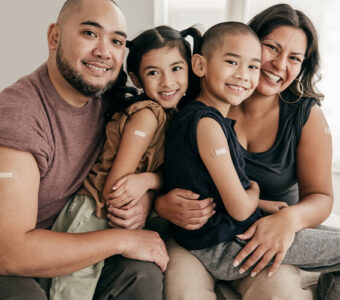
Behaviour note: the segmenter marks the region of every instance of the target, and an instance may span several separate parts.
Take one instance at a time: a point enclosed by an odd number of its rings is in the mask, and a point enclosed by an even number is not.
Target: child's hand
[[[263,211],[268,214],[272,214],[277,212],[281,209],[288,206],[289,205],[285,202],[277,201],[264,200],[260,200],[259,203],[259,208]]]
[[[149,188],[149,183],[148,178],[143,172],[139,174],[130,174],[125,176],[118,180],[112,188],[113,192],[107,195],[104,199],[107,207],[112,206],[118,208],[125,207],[123,208],[127,209],[135,205],[139,200],[146,192]]]

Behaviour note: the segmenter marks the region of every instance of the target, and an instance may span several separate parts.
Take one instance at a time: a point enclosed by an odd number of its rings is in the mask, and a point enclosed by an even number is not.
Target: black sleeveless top
[[[231,217],[227,212],[217,189],[199,154],[196,134],[198,121],[204,117],[209,117],[214,119],[220,124],[227,139],[232,160],[242,185],[245,189],[249,188],[250,183],[248,178],[245,173],[245,164],[239,143],[233,128],[235,121],[223,117],[219,111],[198,101],[193,101],[183,108],[173,121],[166,138],[166,143],[164,165],[164,186],[166,192],[176,188],[180,188],[187,189],[199,194],[201,199],[209,197],[213,197],[216,204],[216,214],[210,218],[206,224],[201,228],[196,230],[186,230],[175,225],[172,226],[175,239],[180,245],[188,249],[203,249],[217,244],[221,242],[231,240],[235,235],[243,232],[260,217],[260,212],[258,209],[246,221],[238,221]]]
[[[310,98],[302,98],[296,103],[286,103],[280,100],[279,123],[278,132],[273,146],[269,150],[260,153],[248,152],[241,147],[246,163],[246,173],[249,178],[257,182],[260,188],[260,198],[265,200],[284,201],[291,205],[299,201],[297,181],[296,160],[296,153],[302,130],[310,114],[311,108],[318,102],[314,99]],[[295,96],[286,91],[283,96],[286,100],[294,100]]]

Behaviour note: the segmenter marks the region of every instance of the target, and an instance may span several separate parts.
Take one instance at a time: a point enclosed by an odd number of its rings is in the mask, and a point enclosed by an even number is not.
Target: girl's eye
[[[150,76],[154,76],[158,74],[158,72],[153,70],[154,71],[150,71],[145,75]]]
[[[88,36],[95,37],[96,36],[94,32],[87,30],[83,32],[85,33],[84,34]]]
[[[228,62],[226,63],[233,65],[237,65],[237,63],[235,61],[231,60],[227,60],[224,62]]]
[[[175,66],[175,68],[174,66],[172,70],[175,71],[179,71],[183,69],[183,68],[179,66]]]

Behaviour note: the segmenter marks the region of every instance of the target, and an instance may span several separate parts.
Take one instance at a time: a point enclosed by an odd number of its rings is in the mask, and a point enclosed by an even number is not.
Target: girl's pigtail
[[[127,81],[127,75],[125,71],[121,68],[120,72],[115,82],[114,86],[104,93],[102,97],[104,105],[106,105],[108,109],[107,112],[107,117],[109,121],[113,113],[120,111],[123,111],[131,104],[133,99],[139,94],[136,88],[132,87],[126,85]]]
[[[191,36],[193,40],[192,51],[193,54],[199,53],[202,40],[202,35],[200,31],[196,28],[194,27],[190,27],[186,29],[181,31],[180,33],[183,38],[186,38],[187,36]]]

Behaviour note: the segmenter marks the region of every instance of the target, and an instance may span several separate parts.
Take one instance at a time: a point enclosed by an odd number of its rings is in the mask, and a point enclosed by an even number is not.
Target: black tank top
[[[173,120],[166,138],[166,144],[164,166],[164,184],[166,192],[176,188],[181,188],[191,190],[196,193],[200,194],[200,199],[209,197],[213,197],[216,204],[216,214],[201,228],[197,230],[186,230],[173,224],[173,231],[175,239],[179,244],[188,249],[200,249],[209,247],[217,244],[221,242],[231,240],[235,235],[243,232],[260,217],[259,209],[245,221],[238,221],[231,217],[227,212],[217,189],[199,154],[196,135],[198,121],[204,117],[208,117],[212,118],[218,122],[223,130],[227,139],[232,160],[242,185],[245,189],[249,188],[249,180],[245,173],[245,164],[241,149],[233,129],[235,121],[223,117],[219,111],[198,101],[193,101],[181,110],[177,117]]]
[[[314,99],[310,98],[302,98],[298,103],[287,103],[280,101],[279,124],[278,132],[274,144],[269,150],[259,153],[252,153],[247,151],[241,147],[246,163],[246,173],[250,179],[254,180],[259,184],[261,193],[260,198],[265,200],[284,201],[291,205],[299,201],[298,193],[296,165],[296,153],[302,130],[310,114],[311,108],[318,102]],[[289,92],[285,92],[283,96],[287,100],[297,98]]]

